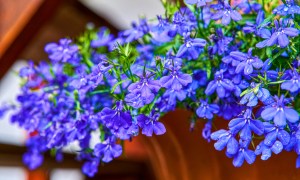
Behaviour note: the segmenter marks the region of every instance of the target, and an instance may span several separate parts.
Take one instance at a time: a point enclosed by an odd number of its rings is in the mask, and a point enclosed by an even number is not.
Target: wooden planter
[[[128,158],[146,158],[151,164],[156,177],[160,180],[191,180],[196,179],[203,180],[216,180],[223,179],[234,180],[273,179],[286,179],[293,180],[300,179],[300,169],[295,169],[295,164],[297,156],[294,152],[284,152],[278,155],[272,154],[272,157],[266,161],[262,161],[259,155],[254,164],[250,165],[246,163],[240,168],[235,168],[232,164],[232,159],[227,158],[224,151],[220,152],[215,150],[212,142],[208,143],[202,137],[201,133],[204,123],[199,123],[193,132],[189,132],[189,123],[188,119],[191,113],[183,110],[177,110],[166,115],[162,120],[165,125],[167,130],[166,134],[149,138],[143,135],[134,138],[133,142],[126,142],[126,153]],[[226,128],[227,121],[223,120],[216,120],[215,123],[218,128]]]

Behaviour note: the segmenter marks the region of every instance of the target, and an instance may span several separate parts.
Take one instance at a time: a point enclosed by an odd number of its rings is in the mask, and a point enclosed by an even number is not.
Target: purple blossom
[[[207,88],[206,87],[205,94],[207,95],[212,95],[216,90],[218,95],[221,99],[222,98],[226,97],[226,93],[229,92],[233,91],[235,88],[233,83],[228,79],[224,79],[223,76],[223,71],[217,71],[215,74],[214,80],[208,83]]]
[[[95,159],[88,161],[83,164],[82,168],[82,172],[87,175],[87,176],[92,177],[98,172],[99,161]]]
[[[179,101],[183,101],[186,97],[186,91],[184,90],[177,90],[169,89],[164,93],[163,98],[167,98],[166,99],[169,105],[175,105],[177,104],[177,100],[176,102],[177,98]]]
[[[251,89],[250,90],[246,90],[247,92],[242,98],[240,101],[241,104],[246,104],[247,102],[247,106],[252,107],[256,106],[258,103],[258,99],[262,101],[263,102],[267,100],[270,96],[270,92],[266,89],[261,87],[261,84],[251,83],[250,85]]]
[[[235,72],[237,73],[241,73],[239,72],[243,71],[245,75],[250,75],[253,71],[253,67],[257,69],[261,68],[263,65],[263,63],[261,59],[260,59],[256,56],[252,56],[252,48],[250,48],[247,54],[238,51],[234,51],[230,53],[230,56],[239,61],[241,61],[237,66]]]
[[[291,131],[290,136],[290,140],[288,144],[283,148],[287,151],[289,151],[294,150],[299,156],[300,154],[300,132],[299,125],[293,125],[289,124],[289,127]]]
[[[129,112],[123,112],[123,103],[122,101],[118,101],[116,104],[116,108],[112,109],[105,107],[101,112],[101,118],[104,122],[107,127],[110,128],[117,130],[121,127],[125,128],[126,129],[130,127],[132,123],[132,118]]]
[[[258,120],[253,119],[252,116],[252,109],[248,109],[244,112],[243,117],[236,118],[231,120],[228,125],[231,132],[235,133],[236,135],[239,131],[240,133],[240,138],[244,140],[251,140],[252,138],[252,132],[253,132],[258,135],[262,135],[264,131],[264,127],[262,122]]]
[[[157,16],[158,24],[151,27],[151,28],[150,32],[153,38],[153,41],[156,42],[163,43],[168,42],[172,40],[172,37],[170,35],[171,23],[169,23],[167,17],[166,19],[161,16]]]
[[[267,27],[268,23],[264,24],[262,24],[265,19],[265,16],[264,11],[259,11],[257,15],[256,22],[254,23],[248,21],[246,22],[246,26],[243,27],[243,32],[248,33],[254,33],[256,35],[265,39],[270,37],[271,35],[270,31],[267,28],[266,30],[266,25]]]
[[[272,46],[276,44],[277,44],[282,48],[286,47],[289,43],[288,35],[290,37],[294,37],[298,36],[299,32],[299,30],[295,28],[291,27],[285,27],[283,22],[284,21],[280,20],[280,26],[277,20],[274,21],[275,29],[275,30],[271,36],[268,40],[266,44],[268,46]]]
[[[213,1],[211,0],[185,0],[186,3],[192,5],[196,4],[198,8],[207,5],[205,4]]]
[[[236,99],[232,97],[230,97],[222,99],[223,102],[221,103],[220,108],[218,115],[219,116],[223,117],[224,119],[229,120],[238,115],[242,110],[242,106],[236,103]]]
[[[216,20],[222,19],[222,24],[224,25],[228,25],[231,21],[231,19],[235,21],[238,21],[242,19],[242,17],[237,11],[232,9],[228,4],[224,4],[226,5],[221,9],[219,10],[214,14],[212,15],[211,19]]]
[[[222,55],[223,54],[228,50],[228,46],[233,39],[232,37],[228,37],[224,36],[223,32],[221,28],[217,28],[219,29],[216,29],[216,35],[214,35],[214,34],[210,36],[210,39],[212,39],[214,43],[214,45],[210,47],[209,53],[214,55],[214,54],[218,53],[218,55]]]
[[[26,152],[23,156],[23,160],[24,164],[26,164],[29,169],[32,170],[33,170],[39,167],[43,162],[44,157],[43,156],[40,152],[34,151],[32,152]]]
[[[196,100],[196,91],[199,87],[199,84],[195,81],[194,81],[185,89],[187,96],[193,100]]]
[[[262,160],[266,160],[270,158],[272,154],[273,151],[274,154],[278,154],[283,151],[283,146],[281,142],[277,140],[272,146],[268,146],[263,142],[265,141],[260,142],[260,144],[256,146],[255,153],[256,155],[260,155],[261,153],[261,158]]]
[[[178,69],[182,67],[182,59],[175,56],[169,55],[169,52],[168,55],[163,61],[163,66],[167,69],[178,68]]]
[[[162,123],[158,121],[160,117],[160,114],[158,113],[154,113],[154,111],[153,110],[149,116],[142,114],[141,114],[137,116],[138,125],[142,128],[142,134],[146,135],[147,136],[152,136],[153,134],[153,133],[157,135],[161,135],[165,133],[166,131],[165,127]]]
[[[241,167],[245,160],[249,164],[255,163],[254,162],[256,158],[256,156],[254,152],[255,151],[253,151],[249,149],[248,148],[250,141],[246,141],[246,143],[242,141],[240,141],[240,147],[238,151],[233,157],[233,165],[236,167]]]
[[[116,144],[116,139],[113,137],[109,137],[103,142],[97,144],[94,149],[94,155],[97,157],[101,158],[102,161],[107,163],[111,161],[115,158],[119,157],[122,153],[122,146],[118,144]]]
[[[206,71],[202,70],[195,70],[193,73],[193,80],[197,82],[198,85],[199,83],[199,86],[206,86],[208,78],[207,75]]]
[[[212,125],[211,121],[208,121],[205,125],[202,131],[202,137],[209,142],[210,142],[211,138],[210,140],[211,133]]]
[[[282,94],[280,98],[276,96],[274,98],[275,102],[271,105],[266,107],[261,113],[261,117],[265,120],[268,121],[273,120],[275,124],[276,125],[281,127],[286,125],[287,122],[286,121],[293,123],[297,122],[299,120],[299,116],[298,112],[291,108],[285,105],[289,102],[288,101]]]
[[[106,27],[102,27],[97,34],[97,35],[96,39],[92,40],[91,43],[91,47],[96,48],[103,46],[107,46],[113,39],[113,35],[109,34],[108,29]]]
[[[176,57],[178,57],[180,58],[184,56],[184,54],[188,54],[193,59],[197,59],[199,56],[199,48],[203,48],[206,44],[206,42],[205,40],[200,38],[196,38],[194,39],[190,38],[190,32],[182,34],[184,35],[184,44],[181,45],[176,55]]]
[[[50,60],[51,60],[54,62],[60,62],[58,61],[65,62],[72,62],[72,60],[76,60],[77,56],[78,49],[77,45],[72,45],[71,42],[73,42],[69,39],[61,39],[59,42],[59,44],[54,43],[50,43],[45,46],[45,53],[46,51],[49,55]]]
[[[296,160],[296,168],[300,168],[300,156],[299,154]]]
[[[161,112],[165,112],[174,111],[176,106],[176,102],[174,105],[174,102],[170,101],[169,102],[170,94],[164,94],[163,97],[159,97],[157,100],[155,105],[156,105],[158,111]]]
[[[142,98],[141,92],[137,91],[136,92],[130,93],[125,96],[125,102],[129,105],[135,108],[140,108],[146,105],[147,104],[151,103],[153,99],[152,98],[150,102],[150,99],[143,97]]]
[[[211,135],[211,139],[217,141],[214,145],[215,149],[219,151],[223,150],[226,146],[227,147],[226,152],[227,154],[234,155],[238,152],[239,148],[239,146],[238,142],[235,138],[231,131],[227,131],[223,129],[217,131],[212,133]]]
[[[213,118],[213,114],[215,114],[219,112],[219,106],[216,104],[208,104],[208,100],[202,100],[201,98],[200,103],[201,103],[199,107],[197,108],[196,112],[198,116],[198,117],[203,118],[211,119]]]
[[[287,90],[293,93],[298,91],[300,88],[300,78],[299,74],[295,69],[293,72],[293,75],[291,79],[289,80],[287,80],[281,84],[281,89]]]
[[[160,80],[160,82],[161,86],[167,88],[167,89],[180,90],[182,89],[182,87],[186,86],[190,83],[192,82],[192,76],[188,74],[184,74],[180,72],[178,68],[172,68],[170,75],[166,76],[163,76]]]
[[[283,16],[298,14],[300,14],[300,7],[296,4],[295,4],[294,0],[286,0],[286,3],[284,3],[280,5],[273,10],[273,13],[276,14]]]
[[[152,80],[149,78],[153,75],[149,74],[142,76],[144,77],[139,77],[140,79],[139,81],[134,83],[130,84],[128,88],[127,88],[129,92],[134,93],[139,93],[141,97],[147,99],[146,104],[148,104],[153,101],[155,94],[153,93],[157,93],[159,90],[161,86],[158,80]]]
[[[124,42],[127,43],[131,42],[140,38],[144,36],[144,34],[148,33],[149,29],[147,22],[145,19],[140,19],[140,23],[138,26],[136,23],[132,23],[133,28],[131,29],[126,30],[122,32],[122,36],[124,37]]]
[[[254,1],[255,2],[251,1],[250,2],[247,0],[243,0],[241,1],[236,1],[232,2],[233,4],[231,5],[235,5],[237,6],[246,14],[248,14],[252,12],[253,11],[258,12],[262,9],[262,5]]]
[[[275,125],[271,124],[267,122],[265,122],[263,123],[264,127],[264,133],[265,135],[264,144],[268,146],[273,146],[277,139],[280,141],[278,142],[285,146],[286,145],[288,145],[290,141],[290,135],[283,127],[279,127]],[[277,146],[277,147],[281,146],[280,144],[275,146]]]

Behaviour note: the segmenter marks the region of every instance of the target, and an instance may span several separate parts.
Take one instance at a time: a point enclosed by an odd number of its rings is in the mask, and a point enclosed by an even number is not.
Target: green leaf
[[[280,52],[278,52],[273,56],[272,57],[270,60],[269,64],[270,64],[283,53],[286,49],[284,48],[282,49],[278,51]]]
[[[121,81],[120,81],[113,86],[111,90],[111,93],[115,93],[114,92],[117,87],[118,86],[122,84],[124,82],[128,80],[128,79],[129,78],[125,79]]]
[[[240,95],[240,97],[244,96],[246,94],[251,92],[253,90],[251,89],[247,89],[243,91]]]
[[[98,94],[111,92],[107,89],[102,89],[104,90],[97,90],[90,93],[91,95]]]
[[[284,82],[285,82],[285,80],[282,80],[274,82],[270,82],[267,84],[280,84]]]
[[[74,69],[72,65],[67,63],[65,64],[64,65],[63,70],[64,74],[68,75],[69,76],[73,76],[74,74]]]
[[[271,22],[271,20],[276,16],[273,14],[271,15],[264,20],[258,27],[259,28],[265,25],[270,22]]]
[[[266,54],[268,58],[271,58],[272,56],[272,48],[271,47],[267,47],[266,50]]]

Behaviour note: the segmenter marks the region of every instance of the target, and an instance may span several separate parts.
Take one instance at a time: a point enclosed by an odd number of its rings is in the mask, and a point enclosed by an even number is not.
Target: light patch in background
[[[24,169],[20,167],[1,167],[0,165],[0,180],[27,180],[27,175],[25,169]]]
[[[84,180],[85,178],[83,174],[81,173],[80,169],[53,169],[55,170],[51,171],[50,180]]]
[[[16,104],[16,98],[19,93],[20,95],[20,79],[16,73],[17,72],[23,67],[27,65],[26,61],[20,60],[14,63],[14,64],[6,74],[0,81],[0,107],[4,103],[11,103]],[[17,145],[23,145],[26,139],[26,135],[25,131],[19,128],[17,124],[12,124],[10,121],[11,114],[7,113],[0,121],[0,143],[3,143]]]
[[[152,19],[159,15],[164,14],[165,10],[160,0],[80,0],[83,4],[100,16],[108,20],[111,24],[120,29],[129,29],[133,20],[137,22],[140,16],[144,16],[148,19]]]

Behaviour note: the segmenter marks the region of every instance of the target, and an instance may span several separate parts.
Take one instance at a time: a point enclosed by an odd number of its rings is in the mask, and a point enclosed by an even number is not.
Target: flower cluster
[[[24,156],[24,162],[32,169],[38,167],[43,162],[43,154],[47,151],[55,152],[56,157],[60,157],[64,147],[75,142],[79,143],[78,159],[85,161],[83,172],[89,176],[93,176],[101,162],[109,162],[122,154],[121,141],[130,140],[140,133],[147,136],[161,135],[166,132],[164,124],[159,120],[161,116],[180,107],[191,110],[194,114],[191,121],[191,128],[200,123],[199,118],[206,122],[202,135],[207,141],[214,140],[216,151],[226,149],[226,155],[233,160],[233,166],[240,167],[245,161],[251,165],[260,154],[262,161],[270,158],[272,153],[277,154],[283,151],[294,151],[300,156],[299,116],[300,108],[300,39],[299,35],[300,25],[300,6],[292,0],[281,3],[244,0],[230,3],[226,0],[185,0],[187,6],[178,9],[176,5],[169,3],[164,3],[166,10],[165,16],[158,16],[155,22],[142,19],[129,30],[122,31],[115,37],[105,27],[99,30],[89,29],[77,40],[63,39],[56,43],[49,43],[44,50],[49,54],[50,62],[42,62],[37,65],[31,63],[20,71],[20,76],[23,80],[22,93],[17,97],[19,104],[12,121],[28,131],[30,136],[27,143],[28,151]],[[210,132],[214,121],[222,119],[229,120],[228,128]],[[97,145],[91,146],[91,140],[93,132],[100,132]],[[300,166],[300,158],[298,158],[297,166]]]

